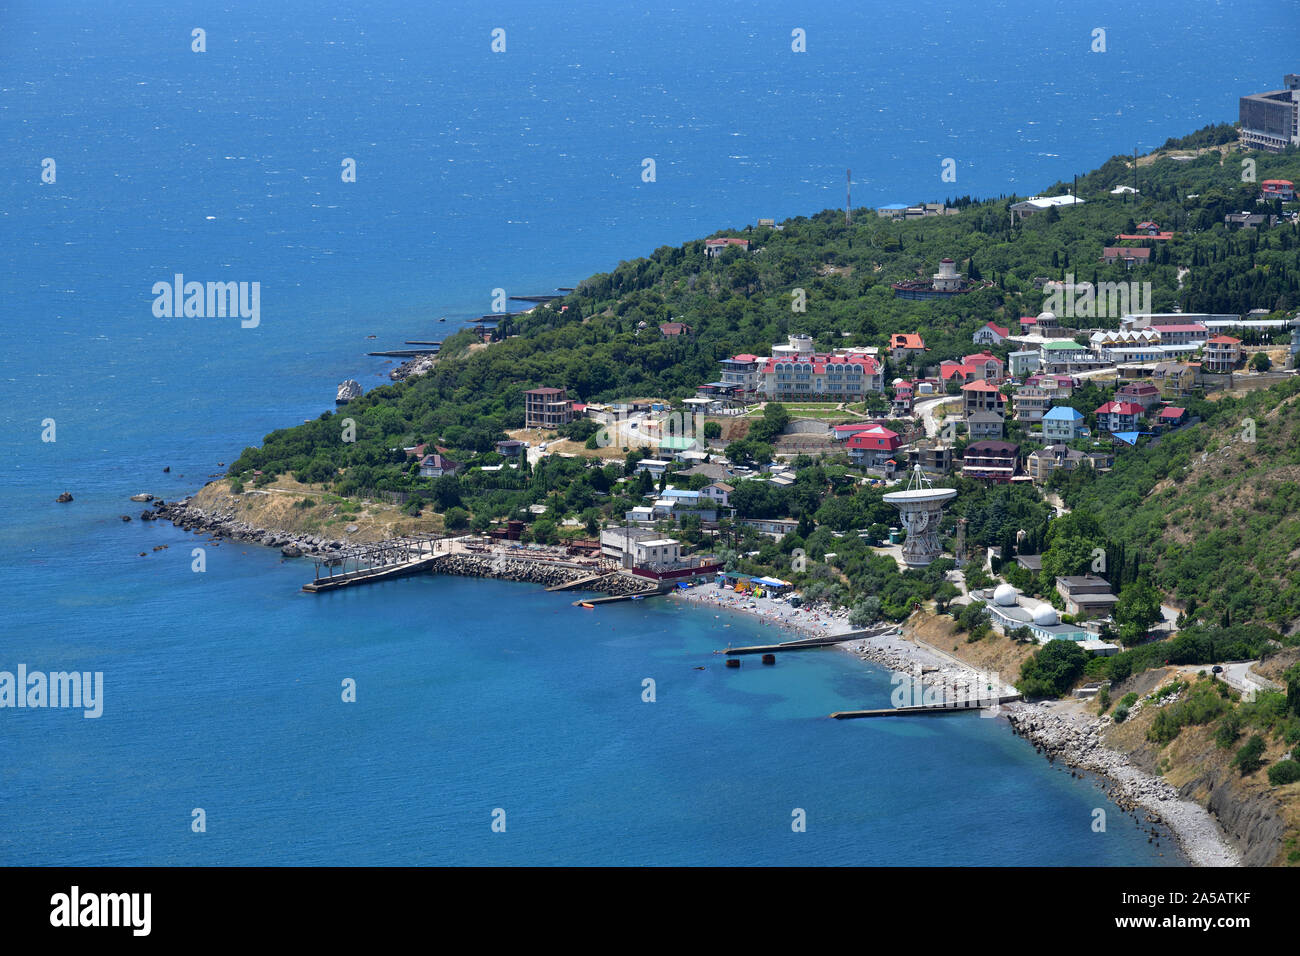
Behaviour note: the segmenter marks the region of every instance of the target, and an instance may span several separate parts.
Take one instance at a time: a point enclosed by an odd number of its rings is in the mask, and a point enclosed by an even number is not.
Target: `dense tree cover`
[[[584,281],[565,299],[502,322],[506,340],[469,352],[473,335],[461,332],[444,341],[444,356],[429,375],[369,392],[337,416],[271,434],[236,460],[231,473],[292,473],[323,482],[342,470],[359,487],[408,489],[419,484],[394,448],[430,441],[463,458],[488,452],[505,430],[523,425],[523,389],[542,385],[563,386],[576,399],[595,401],[644,396],[680,398],[716,376],[718,359],[743,351],[763,354],[792,330],[812,334],[818,346],[882,345],[890,333],[920,331],[930,347],[925,364],[970,352],[972,332],[991,319],[1005,324],[1040,310],[1044,297],[1033,279],[1074,273],[1079,281],[1152,281],[1155,310],[1245,311],[1254,307],[1284,309],[1300,304],[1300,238],[1292,225],[1227,234],[1222,214],[1253,204],[1258,187],[1241,181],[1239,165],[1213,154],[1188,162],[1159,161],[1139,171],[1144,193],[1136,203],[1109,196],[1111,186],[1131,179],[1128,158],[1117,157],[1079,182],[1088,204],[1055,216],[1037,215],[1012,226],[1008,205],[1017,197],[960,203],[962,213],[894,223],[864,213],[847,227],[839,210],[788,220],[781,229],[747,227],[752,253],[733,249],[713,260],[704,255],[702,239],[659,250]],[[991,288],[951,299],[919,302],[894,298],[889,283],[931,274],[943,255],[995,282]],[[1099,263],[1100,250],[1134,220],[1149,218],[1179,233],[1140,274]],[[1258,178],[1300,178],[1300,156],[1293,150],[1279,155],[1254,153]],[[693,326],[692,336],[662,337],[657,324],[674,318]],[[355,421],[355,441],[342,441],[341,416]],[[806,297],[806,312],[792,310],[797,289]],[[1191,269],[1179,289],[1178,268]],[[1116,316],[1089,324],[1115,324]]]
[[[1075,642],[1066,640],[1051,640],[1022,664],[1020,679],[1015,686],[1028,698],[1060,697],[1069,692],[1084,674],[1088,655]]]
[[[489,474],[473,468],[458,478],[423,479],[404,448],[427,442],[469,466],[501,463],[493,444],[523,423],[523,390],[542,385],[563,386],[574,399],[681,398],[717,376],[718,360],[741,351],[763,354],[792,331],[809,333],[822,350],[843,345],[883,345],[892,332],[921,332],[930,348],[921,365],[973,352],[970,335],[988,320],[1010,325],[1045,304],[1035,279],[1074,275],[1078,281],[1151,281],[1154,310],[1244,311],[1249,308],[1286,309],[1300,303],[1300,233],[1291,225],[1229,233],[1221,223],[1224,213],[1254,207],[1257,185],[1241,182],[1239,154],[1213,154],[1186,163],[1161,159],[1138,170],[1139,198],[1112,198],[1108,190],[1132,179],[1131,158],[1117,156],[1078,182],[1087,205],[1014,222],[1008,206],[1018,197],[953,199],[961,214],[894,222],[863,213],[848,227],[836,209],[787,221],[781,229],[745,227],[752,251],[705,257],[702,239],[660,249],[581,282],[566,298],[501,322],[503,340],[476,350],[470,331],[447,337],[437,367],[423,377],[379,388],[310,423],[273,432],[235,461],[231,476],[256,485],[286,473],[349,497],[374,490],[415,495],[409,508],[432,507],[477,530],[505,516],[532,520],[529,505],[548,506],[532,533],[544,539],[570,534],[559,522],[576,516],[588,535],[652,491],[649,476],[633,476],[638,450],[622,466],[561,458]],[[1034,578],[1005,563],[1004,573],[1033,592],[1050,594],[1055,573],[1077,573],[1100,547],[1112,582],[1123,589],[1145,575],[1155,587],[1196,603],[1205,621],[1284,620],[1300,611],[1300,579],[1285,556],[1300,547],[1300,485],[1278,480],[1257,495],[1246,528],[1224,528],[1207,496],[1227,489],[1216,477],[1204,495],[1187,495],[1205,439],[1194,428],[1126,453],[1109,476],[1082,469],[1059,481],[1070,507],[1096,515],[1104,531],[1057,524],[1032,488],[955,481],[960,493],[940,530],[949,541],[962,517],[970,547],[1001,546],[1003,554],[1044,552],[1044,573]],[[794,517],[800,532],[781,544],[738,529],[726,543],[738,566],[744,553],[759,552],[749,565],[780,570],[794,546],[837,552],[836,575],[818,581],[847,599],[879,594],[882,616],[896,619],[939,590],[943,580],[918,571],[900,574],[861,540],[859,530],[878,537],[897,517],[877,489],[859,487],[842,464],[804,461],[793,486],[741,481],[732,496],[740,518]],[[891,282],[931,275],[942,256],[954,256],[963,272],[991,281],[990,287],[946,300],[916,301],[894,298]],[[1177,232],[1139,272],[1100,263],[1100,249],[1144,218]],[[739,461],[766,462],[790,411],[772,403],[727,453]],[[1262,424],[1256,457],[1272,464],[1300,463],[1300,444],[1281,422]],[[1257,178],[1300,178],[1300,153],[1254,154]],[[1265,409],[1249,400],[1192,401],[1192,413],[1221,422]],[[1190,515],[1199,535],[1189,542],[1166,535],[1171,501]],[[1088,419],[1106,396],[1088,384],[1070,400]],[[562,429],[566,438],[599,445],[595,424],[582,420]],[[1183,140],[1177,149],[1226,142],[1223,128],[1205,129]],[[691,325],[690,336],[662,337],[657,326],[671,319]],[[1151,492],[1167,478],[1176,486],[1176,499]],[[1215,569],[1225,553],[1239,560],[1224,574]],[[887,379],[910,370],[887,364]],[[1246,554],[1259,533],[1267,546]],[[1086,322],[1114,326],[1118,315]]]
[[[1256,621],[1285,626],[1300,616],[1300,485],[1293,476],[1300,463],[1300,418],[1297,414],[1300,379],[1292,379],[1241,398],[1202,403],[1203,424],[1176,432],[1118,456],[1113,471],[1064,486],[1060,492],[1070,507],[1094,516],[1110,541],[1124,544],[1107,544],[1107,567],[1121,584],[1145,569],[1155,587],[1189,605],[1185,619],[1221,623]]]
[[[1133,675],[1152,668],[1170,665],[1185,666],[1235,660],[1247,660],[1269,655],[1276,643],[1293,641],[1270,629],[1256,625],[1236,625],[1221,627],[1194,625],[1184,629],[1171,639],[1139,645],[1109,657],[1095,657],[1086,664],[1089,676],[1118,683]]]

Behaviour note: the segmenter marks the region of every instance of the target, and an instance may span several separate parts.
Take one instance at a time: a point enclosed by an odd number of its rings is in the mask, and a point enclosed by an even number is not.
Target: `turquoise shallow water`
[[[0,711],[0,863],[1160,863],[1133,824],[1114,815],[1107,836],[1088,830],[1097,790],[1050,767],[993,720],[829,722],[828,711],[886,701],[888,677],[838,653],[809,654],[726,674],[708,652],[724,642],[711,615],[651,601],[578,614],[561,597],[506,583],[421,579],[319,598],[299,593],[307,568],[237,544],[208,548],[206,573],[190,571],[191,539],[170,528],[119,522],[135,491],[180,498],[272,429],[320,414],[342,378],[386,382],[387,365],[363,355],[490,308],[490,291],[543,292],[647,251],[761,217],[805,214],[840,203],[846,166],[859,204],[1034,191],[1121,152],[1235,116],[1236,96],[1293,69],[1290,31],[1253,28],[1275,5],[1154,3],[1107,10],[1108,54],[1086,53],[1095,11],[1017,0],[989,4],[977,17],[936,2],[791,12],[780,3],[624,8],[605,4],[317,5],[294,1],[272,5],[10,3],[0,15],[0,236],[10,254],[0,261],[3,496],[0,500],[0,668],[103,670],[106,713],[97,721],[58,711]],[[262,283],[262,324],[153,318],[151,286],[174,275]],[[508,29],[508,53],[494,58],[487,42],[493,26]],[[789,53],[791,27],[807,30],[809,53]],[[208,53],[189,52],[191,27],[207,29]],[[357,183],[339,182],[341,158],[358,159]],[[944,157],[958,160],[958,184],[938,181]],[[208,811],[208,833],[189,832],[192,808]],[[658,702],[640,702],[642,678],[658,680]],[[343,678],[358,681],[358,703],[339,701]],[[658,158],[658,182],[639,181],[646,156]],[[38,180],[44,158],[57,160],[57,183]],[[807,833],[790,832],[792,809],[807,811]],[[489,829],[495,807],[506,809],[506,834]],[[57,442],[40,441],[45,418],[57,422]]]

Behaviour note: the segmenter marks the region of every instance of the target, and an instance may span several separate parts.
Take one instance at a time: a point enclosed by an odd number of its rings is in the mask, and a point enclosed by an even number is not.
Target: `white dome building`
[[[995,590],[993,595],[993,599],[996,604],[1002,607],[1008,607],[1015,606],[1017,602],[1018,591],[1012,585],[1004,583],[998,586]]]
[[[1044,604],[1033,611],[1033,623],[1041,627],[1051,627],[1060,623],[1059,617],[1055,608],[1050,605]]]

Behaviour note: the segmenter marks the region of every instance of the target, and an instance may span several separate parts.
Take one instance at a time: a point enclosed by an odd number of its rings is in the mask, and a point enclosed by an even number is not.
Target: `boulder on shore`
[[[74,500],[72,495],[68,492],[64,492],[55,499],[56,503],[64,503],[71,502]]]
[[[152,494],[144,493],[134,495],[130,496],[130,501],[141,502],[149,502],[155,499]]]
[[[298,558],[303,556],[303,552],[301,548],[294,544],[289,544],[281,548],[281,555],[288,558]]]

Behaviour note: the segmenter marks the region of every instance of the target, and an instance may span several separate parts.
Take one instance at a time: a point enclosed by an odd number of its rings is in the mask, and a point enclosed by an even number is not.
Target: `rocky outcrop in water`
[[[356,380],[348,379],[339,384],[336,394],[336,404],[340,405],[345,404],[361,396],[362,394],[362,387]]]
[[[71,502],[74,500],[72,495],[68,492],[64,492],[55,499],[56,503],[66,503]]]

